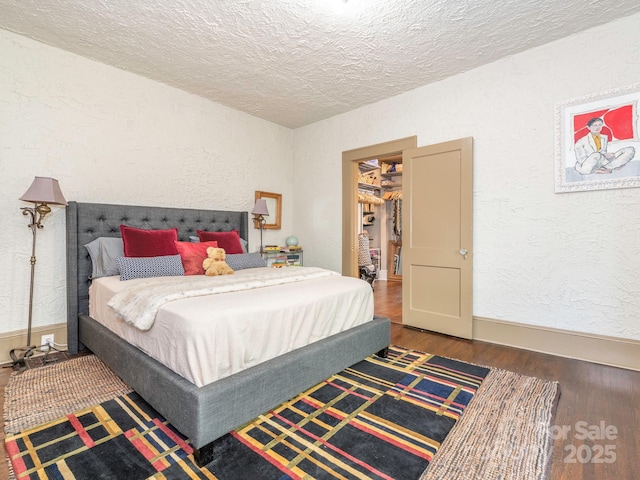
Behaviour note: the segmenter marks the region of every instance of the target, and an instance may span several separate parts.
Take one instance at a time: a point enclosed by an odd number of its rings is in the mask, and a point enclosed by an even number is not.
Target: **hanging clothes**
[[[396,191],[389,191],[384,193],[382,198],[386,200],[391,202],[391,212],[393,229],[393,233],[397,238],[401,238],[402,230],[402,193],[401,189]]]
[[[401,238],[402,230],[402,199],[394,199],[392,204],[393,212],[393,233],[399,238]]]
[[[357,195],[359,203],[376,205],[380,205],[384,204],[384,200],[374,195],[368,193],[358,192],[358,195]]]

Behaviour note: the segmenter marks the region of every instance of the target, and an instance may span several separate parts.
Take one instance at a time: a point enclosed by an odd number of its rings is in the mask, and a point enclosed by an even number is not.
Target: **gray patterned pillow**
[[[120,270],[120,280],[123,281],[139,278],[145,278],[165,276],[179,276],[184,275],[184,270],[180,255],[171,255],[167,256],[147,257],[119,257],[116,259]]]
[[[254,253],[234,254],[227,254],[225,259],[227,263],[234,271],[251,268],[265,267],[266,263],[262,256],[259,252],[252,252]]]

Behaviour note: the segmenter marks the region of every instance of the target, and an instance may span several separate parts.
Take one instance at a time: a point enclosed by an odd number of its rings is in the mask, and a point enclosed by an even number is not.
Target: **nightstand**
[[[261,252],[262,257],[266,260],[267,266],[276,267],[303,266],[303,249],[290,251],[281,250],[277,251],[269,250]]]

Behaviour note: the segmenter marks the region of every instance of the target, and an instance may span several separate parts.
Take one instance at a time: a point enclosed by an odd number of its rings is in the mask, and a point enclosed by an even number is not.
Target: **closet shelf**
[[[368,164],[370,163],[363,162],[358,165],[359,170],[363,173],[372,171],[380,168],[380,166],[376,164]]]
[[[401,154],[397,154],[386,157],[380,158],[379,159],[379,163],[399,163],[401,164],[403,159],[403,155]]]
[[[379,190],[382,188],[378,185],[362,183],[358,183],[358,189],[363,190],[370,191],[374,191]]]

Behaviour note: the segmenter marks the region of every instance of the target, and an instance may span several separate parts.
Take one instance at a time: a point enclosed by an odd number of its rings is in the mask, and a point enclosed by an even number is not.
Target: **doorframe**
[[[367,160],[399,154],[408,149],[417,148],[417,135],[399,139],[342,152],[342,207],[343,211],[342,218],[342,274],[346,276],[358,277],[357,246],[357,216],[358,164]]]

